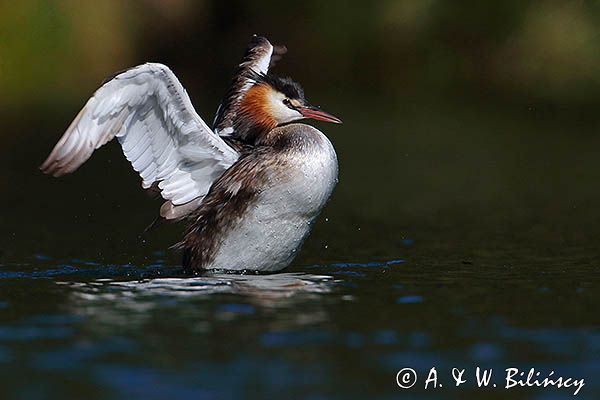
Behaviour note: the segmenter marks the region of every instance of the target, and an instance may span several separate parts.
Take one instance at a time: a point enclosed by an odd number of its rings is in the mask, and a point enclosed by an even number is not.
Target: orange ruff
[[[270,101],[269,97],[272,90],[267,84],[258,84],[249,89],[240,105],[241,114],[252,120],[254,124],[263,128],[265,132],[268,132],[277,126],[277,122],[272,115],[269,105]]]

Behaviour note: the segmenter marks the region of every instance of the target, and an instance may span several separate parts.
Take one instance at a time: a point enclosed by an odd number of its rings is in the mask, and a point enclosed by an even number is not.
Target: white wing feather
[[[93,151],[117,136],[126,157],[142,178],[142,186],[147,189],[157,182],[163,198],[168,201],[160,212],[167,218],[181,217],[178,212],[170,216],[167,209],[194,201],[194,206],[198,205],[216,179],[239,158],[239,154],[210,129],[195,111],[185,90],[170,69],[162,64],[147,63],[123,72],[105,84],[91,97],[56,145],[48,158],[41,167],[43,172],[57,176],[73,172],[89,158]],[[181,208],[187,212],[191,211],[189,206]]]

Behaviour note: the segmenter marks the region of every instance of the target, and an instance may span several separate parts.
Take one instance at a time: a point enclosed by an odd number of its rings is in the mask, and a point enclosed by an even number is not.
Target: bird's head
[[[306,100],[302,87],[290,78],[279,77],[271,74],[266,75],[253,73],[251,79],[255,82],[245,95],[240,105],[241,121],[246,120],[246,123],[261,131],[268,132],[278,126],[302,119],[313,119],[335,123],[342,123],[340,119],[309,104]]]

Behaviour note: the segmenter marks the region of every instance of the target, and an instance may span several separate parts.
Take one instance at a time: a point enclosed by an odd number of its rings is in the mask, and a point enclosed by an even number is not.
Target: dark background
[[[344,126],[319,125],[337,146],[341,167],[340,184],[327,211],[332,224],[318,226],[316,234],[324,236],[311,246],[335,235],[335,243],[318,259],[335,260],[347,258],[347,249],[369,248],[369,241],[392,240],[391,235],[415,236],[422,229],[426,240],[435,240],[437,234],[462,241],[471,235],[485,243],[502,234],[522,236],[524,241],[544,235],[544,244],[560,245],[562,240],[574,245],[599,231],[597,159],[600,93],[599,3],[594,1],[510,1],[498,2],[386,1],[357,3],[339,1],[263,2],[170,1],[24,2],[0,4],[0,185],[5,258],[40,252],[76,256],[82,247],[128,253],[144,242],[128,229],[144,227],[158,208],[137,189],[138,180],[112,143],[72,177],[57,181],[42,176],[36,169],[89,96],[110,73],[147,61],[169,64],[187,88],[201,116],[210,122],[251,34],[260,33],[290,49],[274,71],[294,78],[304,85],[309,100],[342,117]],[[179,232],[166,229],[156,246],[160,248],[177,240]]]
[[[397,369],[489,365],[499,370],[515,364],[589,379],[583,395],[598,394],[598,296],[600,249],[600,131],[600,3],[596,1],[462,1],[416,0],[364,2],[332,1],[43,1],[0,2],[0,274],[3,295],[0,299],[0,361],[8,393],[17,398],[68,396],[163,398],[172,394],[191,397],[225,398],[254,394],[257,398],[294,395],[312,398],[393,398],[401,394],[393,381]],[[303,249],[288,271],[333,276],[337,284],[326,284],[323,293],[270,299],[271,293],[241,291],[237,294],[187,297],[189,283],[175,284],[167,294],[133,288],[115,292],[113,287],[84,286],[98,279],[138,279],[154,268],[175,275],[181,255],[166,248],[180,239],[182,226],[170,226],[146,235],[141,231],[156,215],[160,202],[149,198],[115,142],[100,150],[72,176],[54,180],[36,170],[82,106],[104,78],[119,70],[148,61],[167,63],[181,80],[200,115],[210,122],[249,39],[254,32],[290,49],[273,71],[301,82],[309,100],[343,119],[344,125],[313,124],[329,136],[339,155],[340,182]],[[507,392],[455,391],[442,398],[506,398]],[[534,393],[570,397],[569,391],[511,391],[512,398],[530,398]],[[23,392],[33,379],[40,387]]]

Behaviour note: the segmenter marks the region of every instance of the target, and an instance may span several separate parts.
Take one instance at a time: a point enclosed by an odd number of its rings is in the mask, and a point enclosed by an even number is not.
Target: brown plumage
[[[188,218],[191,224],[186,233],[183,241],[176,246],[184,250],[183,265],[187,270],[197,271],[210,264],[222,239],[229,229],[238,224],[241,219],[250,207],[254,206],[260,193],[268,184],[271,180],[283,178],[282,158],[276,153],[281,153],[268,146],[258,146],[244,156],[221,176],[213,185],[199,208]]]
[[[266,84],[260,83],[249,89],[239,106],[237,117],[234,126],[239,138],[246,143],[254,143],[257,137],[269,132],[276,127],[278,123],[269,107],[269,96],[273,91],[272,87]]]

